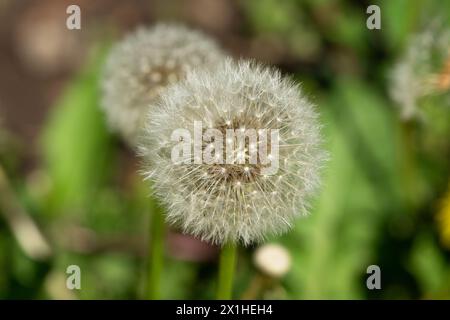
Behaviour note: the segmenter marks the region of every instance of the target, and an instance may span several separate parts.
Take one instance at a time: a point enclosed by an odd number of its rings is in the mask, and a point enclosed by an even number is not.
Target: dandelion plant
[[[160,24],[150,28],[140,28],[113,47],[105,65],[102,83],[103,97],[101,105],[106,114],[110,127],[122,137],[133,150],[137,144],[139,133],[142,128],[147,110],[159,97],[166,87],[183,79],[186,73],[193,68],[207,68],[213,65],[223,58],[223,53],[216,43],[201,32],[191,30],[180,25]],[[155,206],[153,212],[149,259],[149,298],[159,298],[159,286],[163,262],[163,254],[164,220],[162,216],[161,209]]]
[[[427,140],[437,140],[432,135],[445,136],[448,132],[448,107],[450,103],[450,29],[446,28],[438,18],[429,23],[425,29],[411,37],[405,52],[400,58],[390,73],[390,94],[399,111],[402,147],[402,177],[405,188],[406,203],[411,210],[415,207],[422,191],[418,189],[416,181],[420,175],[417,162],[417,141],[418,123],[425,124],[428,134]]]
[[[237,245],[248,245],[264,241],[267,237],[284,233],[291,228],[294,218],[308,213],[309,200],[319,186],[319,170],[325,157],[321,144],[320,128],[315,107],[305,96],[301,88],[276,70],[243,60],[236,62],[227,59],[212,70],[191,70],[184,80],[171,86],[160,95],[160,100],[149,108],[140,150],[144,160],[144,175],[154,181],[154,192],[167,209],[166,218],[167,222],[200,239],[222,246],[219,275],[218,298],[227,299],[231,297],[233,274]],[[174,161],[174,150],[178,150],[181,143],[185,152],[180,161]],[[256,139],[245,135],[250,129],[257,133]],[[184,135],[180,140],[174,133],[184,129]],[[201,142],[197,141],[199,131],[197,123],[201,124]],[[259,134],[268,130],[272,133],[268,137]],[[188,141],[193,136],[195,142]]]

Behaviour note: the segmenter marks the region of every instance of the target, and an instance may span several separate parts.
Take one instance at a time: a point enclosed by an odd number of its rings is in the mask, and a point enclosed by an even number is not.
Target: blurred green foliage
[[[74,81],[72,86],[68,88],[51,115],[43,136],[43,150],[44,160],[53,185],[51,195],[49,212],[60,212],[69,208],[83,207],[95,198],[100,187],[104,184],[112,169],[115,161],[112,146],[112,139],[106,127],[103,114],[98,107],[99,95],[98,87],[100,70],[102,64],[104,52],[95,52],[92,60]],[[98,48],[97,51],[106,51],[106,48]]]

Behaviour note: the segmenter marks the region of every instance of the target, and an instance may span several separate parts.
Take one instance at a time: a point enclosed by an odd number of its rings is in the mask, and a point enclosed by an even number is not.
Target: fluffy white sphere
[[[167,85],[183,79],[186,72],[193,68],[206,67],[212,66],[224,57],[222,51],[214,41],[204,34],[179,25],[160,24],[150,28],[140,28],[113,47],[106,62],[102,78],[102,87],[103,95],[101,105],[105,112],[111,128],[119,133],[131,146],[135,146],[139,132],[149,106]]]
[[[267,244],[258,248],[255,252],[253,258],[255,264],[258,269],[265,274],[271,277],[276,278],[281,278],[289,272],[292,263],[291,256],[286,248],[278,244]]]
[[[319,184],[319,171],[325,155],[320,146],[321,140],[317,115],[313,106],[305,97],[299,87],[290,80],[282,77],[278,71],[247,61],[234,62],[228,60],[223,62],[214,70],[195,70],[189,73],[185,80],[171,86],[162,94],[158,103],[150,108],[140,148],[144,161],[144,174],[153,180],[155,193],[167,209],[167,220],[185,232],[216,244],[223,244],[229,242],[248,244],[261,241],[269,235],[282,233],[288,230],[295,215],[307,214],[308,200]],[[203,122],[204,129],[212,127],[223,133],[226,129],[240,130],[244,128],[279,130],[278,170],[271,175],[264,174],[262,163],[248,164],[195,163],[194,155],[189,157],[190,163],[174,163],[171,156],[173,149],[180,141],[173,141],[172,133],[177,129],[185,127],[192,135],[194,121]],[[248,152],[253,146],[246,144],[244,157],[248,160]],[[204,152],[210,143],[203,143],[201,147]],[[240,153],[233,150],[234,157]]]

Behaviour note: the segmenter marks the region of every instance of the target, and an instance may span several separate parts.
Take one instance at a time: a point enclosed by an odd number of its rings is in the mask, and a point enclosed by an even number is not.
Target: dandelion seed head
[[[310,198],[316,191],[319,184],[319,172],[325,158],[325,153],[321,147],[320,129],[315,108],[304,96],[302,90],[289,79],[282,77],[278,71],[247,61],[234,62],[228,60],[219,64],[216,70],[194,70],[187,75],[186,79],[168,88],[157,103],[149,109],[144,134],[140,146],[140,152],[143,158],[143,173],[154,180],[153,187],[156,195],[167,208],[166,220],[187,233],[216,244],[222,244],[230,242],[246,245],[262,241],[268,236],[289,231],[295,216],[307,214]],[[182,123],[191,124],[198,120],[205,124],[212,123],[214,128],[223,132],[229,129],[239,132],[241,128],[279,130],[279,168],[274,174],[264,174],[262,162],[248,163],[249,151],[248,144],[239,146],[234,138],[234,160],[244,157],[247,162],[196,164],[192,160],[189,164],[175,165],[171,159],[171,151],[177,141],[161,146],[157,141],[166,140]],[[193,127],[186,127],[194,137]],[[299,131],[295,137],[290,134],[293,130]],[[284,119],[281,123],[276,121],[277,117]],[[229,144],[224,138],[224,146]],[[208,143],[204,143],[202,147],[206,148]],[[195,108],[201,104],[201,109]],[[208,179],[202,179],[206,174]]]
[[[260,247],[256,250],[254,254],[253,259],[255,265],[259,270],[265,274],[274,278],[280,278],[287,274],[291,268],[292,260],[290,254],[286,248],[278,244],[267,244]]]
[[[412,36],[406,49],[404,54],[393,68],[390,74],[390,94],[400,111],[401,118],[407,120],[421,117],[422,113],[420,109],[420,100],[424,97],[444,91],[450,92],[450,30],[443,28],[439,20],[434,20],[421,32]],[[447,93],[447,100],[450,101],[450,95]]]
[[[105,112],[111,129],[119,133],[133,148],[138,140],[138,136],[146,115],[149,105],[155,101],[163,90],[169,85],[181,80],[189,69],[212,66],[225,56],[214,41],[201,32],[192,30],[180,25],[159,24],[149,28],[139,28],[113,47],[104,67],[102,78],[102,87],[103,95],[101,105]]]

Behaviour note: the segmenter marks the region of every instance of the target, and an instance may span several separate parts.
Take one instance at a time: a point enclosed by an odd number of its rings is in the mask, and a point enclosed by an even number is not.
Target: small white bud
[[[291,257],[289,253],[286,248],[280,245],[276,244],[267,244],[260,247],[255,251],[254,256],[254,263],[259,270],[265,274],[271,277],[276,278],[280,278],[287,274],[291,267]]]

